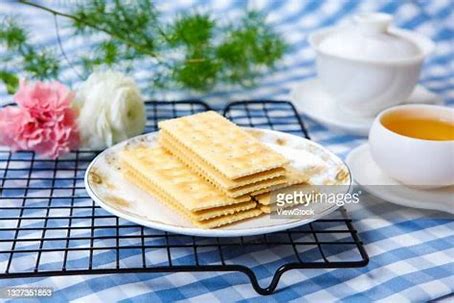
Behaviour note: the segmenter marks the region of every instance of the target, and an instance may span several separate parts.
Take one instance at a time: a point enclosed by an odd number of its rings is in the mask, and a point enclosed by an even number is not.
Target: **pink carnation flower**
[[[70,107],[75,95],[67,87],[57,81],[50,83],[37,82],[29,84],[25,81],[21,81],[20,86],[14,97],[16,102],[22,107],[28,110],[31,116],[43,122],[49,122],[55,119],[62,119],[61,113]]]
[[[9,146],[14,150],[33,150],[40,154],[51,158],[55,158],[79,146],[79,135],[76,120],[76,115],[71,106],[74,94],[63,85],[58,82],[47,83],[37,82],[32,85],[22,81],[20,87],[15,96],[18,106],[11,106],[0,110],[0,144],[4,144]]]

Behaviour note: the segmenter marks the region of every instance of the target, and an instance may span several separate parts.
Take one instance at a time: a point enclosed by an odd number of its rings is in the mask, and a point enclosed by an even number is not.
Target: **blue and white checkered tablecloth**
[[[196,302],[238,301],[325,302],[341,300],[362,302],[380,300],[389,302],[426,301],[452,295],[454,291],[454,224],[453,220],[429,218],[427,211],[398,207],[370,196],[360,209],[349,209],[350,216],[354,218],[355,225],[371,259],[368,267],[356,269],[311,269],[290,271],[284,275],[279,286],[279,291],[269,297],[262,297],[255,293],[245,278],[233,273],[124,274],[120,275],[78,276],[0,280],[0,287],[13,286],[43,286],[55,288],[53,301],[106,302],[114,301],[133,302],[186,300]],[[272,99],[288,99],[289,87],[303,80],[315,76],[314,63],[314,54],[310,49],[306,40],[308,33],[319,28],[331,25],[359,11],[380,11],[394,14],[397,26],[417,31],[433,39],[437,45],[436,50],[424,64],[420,84],[442,96],[446,104],[454,105],[454,2],[450,0],[421,0],[405,1],[375,0],[361,1],[357,0],[245,1],[214,1],[155,1],[167,18],[193,7],[201,11],[209,10],[219,17],[233,20],[248,7],[261,9],[268,13],[268,20],[276,30],[283,34],[292,47],[282,64],[275,72],[265,77],[257,88],[246,90],[235,88],[219,89],[211,94],[197,96],[218,106],[226,100],[263,98]],[[14,15],[28,25],[33,41],[40,45],[57,45],[53,17],[47,13],[9,1],[1,1],[0,14]],[[364,138],[334,132],[306,118],[303,114],[312,138],[343,157],[353,148],[364,142]],[[62,42],[68,57],[74,57],[90,50],[90,41],[79,37],[73,37],[64,20],[60,18]],[[260,273],[260,282],[265,284],[273,275],[265,269],[286,256],[260,251],[260,257],[265,263],[257,264],[252,253],[249,266]],[[188,97],[186,93],[154,93],[146,88],[149,69],[143,65],[134,76],[149,97],[164,99]],[[79,80],[73,70],[66,66],[60,81],[75,86]],[[66,10],[74,3],[70,1],[39,1],[60,10]],[[12,100],[0,86],[0,104]],[[5,260],[0,260],[0,268],[4,266]],[[120,262],[128,262],[126,255]]]

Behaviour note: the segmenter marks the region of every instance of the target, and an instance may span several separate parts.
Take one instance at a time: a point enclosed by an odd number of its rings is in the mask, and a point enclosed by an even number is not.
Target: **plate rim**
[[[159,230],[184,235],[206,237],[225,237],[248,236],[262,235],[289,229],[311,223],[333,212],[340,207],[334,204],[320,213],[308,219],[295,219],[289,222],[253,228],[231,229],[221,229],[223,228],[207,229],[175,225],[150,219],[146,219],[123,212],[103,202],[102,200],[90,186],[89,179],[89,174],[96,162],[112,149],[129,142],[143,137],[156,136],[159,131],[155,131],[133,137],[118,143],[104,150],[93,159],[87,167],[84,176],[84,182],[85,188],[89,196],[102,208],[108,212],[118,217],[143,226]],[[322,149],[325,152],[330,155],[330,158],[335,159],[341,163],[347,168],[350,178],[347,190],[351,190],[353,181],[352,173],[347,163],[331,151],[320,144],[306,138],[279,131],[261,128],[245,127],[241,127],[250,130],[256,130],[274,133],[281,135],[295,137],[315,146]]]

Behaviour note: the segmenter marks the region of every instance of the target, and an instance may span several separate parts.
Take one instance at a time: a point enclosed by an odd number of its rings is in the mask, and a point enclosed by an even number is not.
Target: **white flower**
[[[90,75],[88,79],[80,86],[76,93],[75,106],[79,111],[78,124],[83,146],[95,149],[101,149],[131,137],[141,134],[144,130],[146,119],[144,102],[141,96],[138,88],[133,79],[130,78],[118,72],[109,71],[105,72],[96,72]]]

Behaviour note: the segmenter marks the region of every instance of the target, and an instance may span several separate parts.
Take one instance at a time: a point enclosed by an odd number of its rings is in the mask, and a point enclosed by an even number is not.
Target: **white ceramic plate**
[[[366,136],[368,133],[374,119],[374,117],[360,117],[344,111],[340,108],[335,100],[323,90],[320,82],[316,77],[305,81],[295,86],[290,93],[290,98],[299,111],[316,121],[326,126],[331,129],[357,135]],[[441,104],[442,100],[439,96],[429,91],[419,84],[405,103],[426,104]]]
[[[411,188],[407,187],[387,176],[377,165],[374,161],[370,153],[368,144],[364,144],[351,151],[347,157],[346,162],[350,169],[355,182],[371,194],[389,202],[409,207],[438,210],[451,213],[454,213],[454,186],[437,189],[428,190]]]
[[[188,235],[214,237],[232,237],[264,234],[292,228],[309,223],[334,211],[338,207],[330,204],[318,203],[314,205],[315,215],[294,219],[282,218],[278,219],[265,215],[216,229],[203,229],[195,227],[188,221],[160,202],[154,197],[148,194],[123,178],[117,160],[117,155],[126,145],[135,144],[157,145],[157,133],[151,133],[127,140],[104,151],[93,160],[87,169],[85,177],[85,186],[92,199],[105,210],[117,216],[144,226],[170,232]],[[348,173],[348,177],[341,185],[350,185],[351,181],[349,170],[339,158],[318,144],[300,137],[284,133],[268,130],[248,129],[260,140],[285,156],[290,159],[295,167],[305,167],[315,160],[323,162],[325,169],[313,179],[320,183],[326,180],[333,180],[340,171]]]

